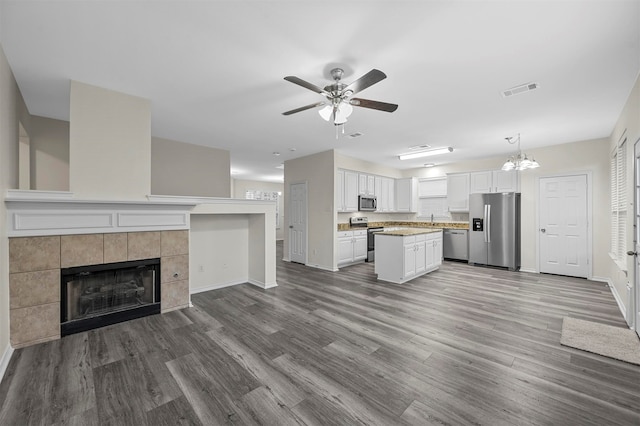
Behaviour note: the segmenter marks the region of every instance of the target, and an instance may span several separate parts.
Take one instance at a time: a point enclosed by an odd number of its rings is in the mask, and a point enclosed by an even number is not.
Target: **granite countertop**
[[[384,231],[376,233],[376,235],[402,236],[409,236],[425,234],[438,232],[442,232],[442,229],[438,228],[405,228],[392,231]]]
[[[468,222],[414,222],[390,221],[388,222],[369,222],[367,227],[399,227],[415,229],[468,229],[469,225]],[[351,227],[349,223],[339,223],[337,230],[339,231],[360,230],[365,229],[362,227]]]

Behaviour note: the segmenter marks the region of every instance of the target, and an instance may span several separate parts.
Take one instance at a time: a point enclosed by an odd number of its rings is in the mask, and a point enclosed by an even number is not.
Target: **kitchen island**
[[[403,228],[395,230],[375,233],[375,249],[376,253],[375,272],[380,280],[396,283],[403,283],[439,268],[442,263],[442,229],[428,228]]]

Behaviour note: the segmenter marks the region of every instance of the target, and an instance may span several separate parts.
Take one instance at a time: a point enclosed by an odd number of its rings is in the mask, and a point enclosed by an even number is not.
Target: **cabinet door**
[[[519,174],[516,170],[508,171],[498,170],[493,172],[493,180],[494,192],[519,192]]]
[[[344,189],[344,211],[351,212],[358,211],[358,172],[346,171],[344,173],[344,182],[345,180]]]
[[[365,174],[358,174],[358,194],[361,195],[366,195],[368,194],[367,189],[367,175]]]
[[[481,172],[474,172],[470,173],[470,188],[469,193],[485,193],[494,192],[493,189],[492,177],[493,173],[492,171],[483,171]]]
[[[344,170],[338,170],[336,176],[335,200],[335,204],[337,212],[343,212],[345,208],[344,203],[344,183],[345,185],[344,176]]]
[[[373,175],[367,175],[367,188],[366,186],[367,195],[375,195],[376,184],[375,179],[376,177]]]
[[[455,174],[447,174],[447,202],[449,211],[454,212],[468,212],[469,208],[469,173],[459,173]]]
[[[338,260],[337,258],[338,265],[349,263],[353,262],[353,236],[349,236],[347,237],[339,237],[338,240]]]
[[[395,190],[395,179],[391,178],[383,178],[383,185],[385,185],[385,191],[387,195],[387,211],[392,212],[396,211]]]
[[[353,255],[353,261],[358,261],[363,260],[367,258],[367,235],[365,234],[364,236],[358,235],[360,236],[354,236]]]
[[[434,267],[435,261],[435,256],[433,244],[433,239],[431,235],[430,234],[427,238],[425,245],[425,257],[426,255],[425,267],[428,271]]]
[[[377,176],[375,178],[375,195],[377,199],[377,212],[386,212],[386,198],[383,194],[383,188],[382,181],[383,177]]]
[[[413,242],[404,245],[404,273],[402,278],[406,278],[415,275],[416,271],[416,252],[415,248],[416,248],[415,242],[411,241]]]
[[[395,190],[396,194],[396,212],[415,212],[417,203],[417,186],[414,178],[396,179],[396,186]]]
[[[443,254],[442,243],[442,238],[440,233],[440,236],[439,236],[433,240],[434,264],[433,262],[433,267],[438,267],[443,264],[442,263]]]
[[[415,256],[416,260],[415,261],[415,274],[419,274],[426,271],[427,267],[427,254],[426,256],[427,248],[427,242],[421,241],[416,243]]]

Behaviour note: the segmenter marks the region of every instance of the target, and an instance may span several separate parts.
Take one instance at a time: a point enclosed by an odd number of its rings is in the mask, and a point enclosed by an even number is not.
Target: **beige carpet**
[[[640,340],[633,330],[567,317],[564,316],[560,344],[567,346],[572,347],[630,363],[640,365]]]

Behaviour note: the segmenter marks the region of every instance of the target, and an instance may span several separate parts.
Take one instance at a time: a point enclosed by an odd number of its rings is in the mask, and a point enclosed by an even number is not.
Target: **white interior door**
[[[540,272],[587,278],[589,273],[588,254],[588,222],[587,175],[573,175],[544,178],[539,179],[539,250]]]
[[[290,261],[299,263],[306,264],[307,230],[307,188],[306,183],[290,184],[289,211],[289,257]]]

